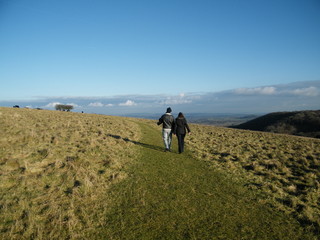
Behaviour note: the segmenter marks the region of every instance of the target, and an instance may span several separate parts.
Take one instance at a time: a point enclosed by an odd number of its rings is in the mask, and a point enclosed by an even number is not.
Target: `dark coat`
[[[185,118],[176,118],[175,126],[175,130],[174,133],[178,135],[179,134],[186,134],[186,129],[189,133],[190,131],[190,129]]]
[[[162,115],[158,122],[157,123],[158,125],[163,124],[163,128],[166,129],[170,129],[174,130],[175,122],[174,117],[169,113],[165,113],[167,114]]]

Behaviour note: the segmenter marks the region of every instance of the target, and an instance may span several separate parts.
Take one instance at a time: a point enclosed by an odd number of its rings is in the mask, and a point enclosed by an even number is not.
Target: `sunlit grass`
[[[108,197],[105,193],[111,184],[126,177],[124,166],[135,159],[135,153],[132,147],[133,143],[111,137],[113,135],[120,135],[136,141],[139,137],[139,130],[134,123],[123,118],[52,111],[42,111],[23,109],[14,109],[0,108],[0,213],[0,230],[1,236],[7,239],[19,239],[22,235],[26,238],[40,238],[52,239],[73,237],[78,238],[84,237],[89,230],[88,226],[93,229],[97,227],[105,212]]]
[[[209,161],[214,168],[219,168],[228,171],[238,178],[247,179],[248,187],[267,194],[269,202],[279,209],[294,216],[304,225],[319,232],[320,219],[320,140],[316,139],[297,137],[286,135],[240,130],[209,126],[192,125],[192,129],[193,135],[186,139],[187,144],[195,157],[204,160]]]
[[[104,238],[104,234],[115,236],[128,225],[123,225],[125,219],[130,227],[123,232],[128,238],[142,234],[157,236],[165,236],[168,224],[171,233],[181,236],[190,233],[194,239],[214,233],[223,236],[236,236],[235,229],[241,226],[244,239],[259,233],[264,239],[268,239],[268,225],[256,231],[264,212],[270,212],[269,204],[286,214],[281,216],[277,210],[269,214],[270,223],[275,229],[274,236],[286,236],[284,226],[291,226],[290,237],[295,235],[296,222],[277,227],[277,223],[288,214],[299,220],[306,233],[319,231],[319,178],[320,140],[199,125],[192,125],[192,135],[186,137],[186,153],[181,155],[168,153],[172,159],[168,161],[162,150],[161,129],[156,125],[155,121],[98,115],[40,110],[0,108],[0,239],[79,239]],[[132,222],[141,222],[149,228],[136,229]],[[236,208],[235,204],[256,213],[255,216]],[[219,190],[211,189],[216,181],[220,181],[219,186],[226,186]],[[189,152],[195,159],[207,161],[199,164],[190,157]],[[217,211],[212,212],[212,206],[219,203]],[[222,218],[226,226],[216,226]],[[201,202],[200,209],[206,209],[205,213],[199,211],[197,202]],[[159,203],[159,197],[172,201]],[[207,165],[219,171],[207,171]],[[247,225],[242,225],[243,218],[247,220]],[[302,230],[297,228],[296,232],[303,235]],[[250,227],[250,220],[256,224]],[[129,214],[121,217],[119,213]],[[136,206],[142,207],[138,212]],[[186,226],[186,217],[189,222]]]

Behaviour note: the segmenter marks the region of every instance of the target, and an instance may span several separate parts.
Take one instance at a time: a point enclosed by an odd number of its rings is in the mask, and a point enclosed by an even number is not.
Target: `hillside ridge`
[[[280,112],[270,113],[262,116],[241,124],[234,126],[230,126],[233,128],[267,132],[280,133],[302,136],[317,138],[320,138],[320,110],[310,110],[306,111]]]

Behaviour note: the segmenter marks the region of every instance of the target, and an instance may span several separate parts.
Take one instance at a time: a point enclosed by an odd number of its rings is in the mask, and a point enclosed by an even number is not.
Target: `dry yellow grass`
[[[118,181],[126,176],[124,166],[136,158],[132,142],[122,139],[138,140],[140,135],[139,129],[133,122],[123,118],[99,115],[94,115],[53,111],[21,109],[0,108],[0,215],[0,235],[8,239],[33,238],[44,239],[73,238],[83,238],[99,226],[107,207],[108,199],[106,192],[111,184]],[[119,134],[124,138],[115,138]]]
[[[85,239],[93,236],[108,225],[106,217],[109,213],[112,199],[108,191],[112,185],[127,177],[126,172],[128,163],[135,163],[140,154],[138,144],[154,149],[158,147],[140,142],[142,134],[150,134],[149,130],[138,125],[141,120],[110,116],[39,110],[0,108],[0,238],[9,239]],[[192,135],[186,138],[186,148],[190,150],[195,158],[210,162],[212,167],[230,172],[230,176],[238,178],[254,191],[265,192],[266,198],[261,200],[271,204],[281,210],[294,216],[311,231],[319,231],[320,211],[319,207],[320,197],[320,140],[282,135],[198,125],[192,125]],[[159,136],[150,136],[154,138],[158,138],[161,145],[161,133],[154,121],[143,120],[146,124],[158,129]]]
[[[205,160],[212,163],[212,167],[225,169],[241,179],[245,178],[249,187],[266,193],[271,203],[278,208],[297,217],[301,223],[319,230],[320,222],[320,139],[315,139],[268,133],[231,129],[219,127],[196,125],[192,125],[192,130],[193,134],[187,138],[187,144],[196,158]]]

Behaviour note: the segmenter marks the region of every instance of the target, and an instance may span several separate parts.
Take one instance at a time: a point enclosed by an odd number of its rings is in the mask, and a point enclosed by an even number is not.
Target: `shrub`
[[[56,106],[55,104],[55,109],[61,111],[65,111],[70,112],[70,109],[71,111],[74,107],[72,105],[68,105],[58,104]]]

